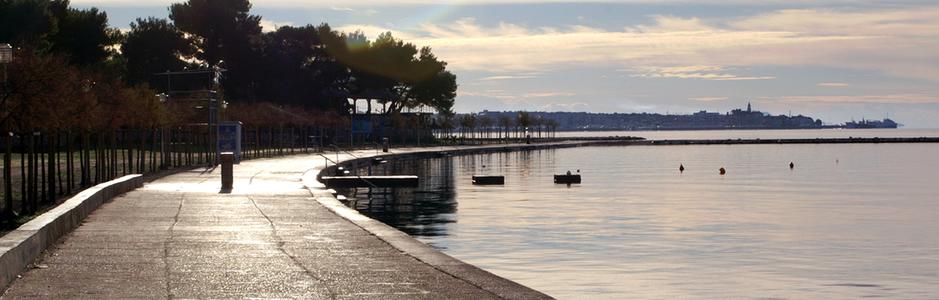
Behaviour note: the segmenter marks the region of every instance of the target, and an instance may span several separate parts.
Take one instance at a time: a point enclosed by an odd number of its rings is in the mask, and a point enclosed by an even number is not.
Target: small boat
[[[486,175],[472,175],[472,181],[474,185],[504,185],[504,176]]]
[[[564,175],[554,175],[554,183],[559,184],[577,184],[581,183],[581,175],[577,174],[568,174]]]

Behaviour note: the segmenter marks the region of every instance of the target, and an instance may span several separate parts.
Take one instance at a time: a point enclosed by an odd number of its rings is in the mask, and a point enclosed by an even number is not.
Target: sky
[[[724,112],[752,103],[754,109],[775,114],[809,115],[830,124],[853,120],[891,118],[909,128],[939,128],[939,1],[822,0],[818,1],[668,0],[577,1],[525,0],[430,1],[426,0],[349,0],[341,1],[255,0],[252,13],[262,16],[264,30],[274,30],[277,26],[327,23],[343,31],[361,30],[372,38],[387,31],[419,46],[430,46],[458,77],[459,86],[455,109],[458,113],[488,110],[690,113],[702,110]],[[127,28],[136,17],[167,17],[167,6],[176,0],[71,0],[74,7],[97,7],[108,13],[112,27]]]

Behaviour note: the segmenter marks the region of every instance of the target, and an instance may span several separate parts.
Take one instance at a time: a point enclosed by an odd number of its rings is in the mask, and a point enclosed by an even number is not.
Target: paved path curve
[[[86,219],[80,227],[64,237],[3,293],[3,299],[39,298],[44,299],[108,298],[113,299],[229,298],[385,299],[490,299],[499,297],[495,294],[426,264],[399,250],[319,204],[301,182],[301,174],[323,168],[324,158],[315,155],[247,161],[235,167],[235,188],[231,194],[221,194],[217,171],[193,170],[162,178],[104,204]]]

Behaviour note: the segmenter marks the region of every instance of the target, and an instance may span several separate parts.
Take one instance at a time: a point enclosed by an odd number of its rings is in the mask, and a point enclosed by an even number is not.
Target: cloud
[[[743,0],[591,0],[596,3],[633,4],[689,4],[726,6],[735,5],[758,6],[773,6],[783,4],[791,5],[796,4],[824,6],[841,4],[874,5],[878,4],[882,1],[866,0],[765,0],[761,1]],[[463,0],[450,1],[428,0],[346,0],[341,2],[344,7],[410,6],[439,5],[443,3],[454,6],[467,5],[512,4],[572,3],[571,0]],[[72,0],[71,3],[79,5],[114,6],[165,6],[181,1],[177,0]],[[284,0],[266,0],[253,2],[254,7],[327,8],[334,7],[337,1]],[[907,0],[906,3],[933,3],[926,0]]]
[[[935,95],[918,93],[912,93],[908,94],[867,95],[814,95],[792,96],[768,97],[761,97],[761,99],[767,99],[780,102],[816,104],[939,104],[939,95]]]
[[[368,38],[372,39],[376,38],[381,34],[388,32],[391,32],[393,36],[410,42],[410,40],[414,38],[408,33],[403,31],[395,30],[385,27],[375,25],[365,24],[349,24],[341,26],[335,28],[335,29],[342,32],[351,32],[360,31],[365,34]]]
[[[519,98],[535,98],[558,97],[568,97],[576,95],[575,93],[550,91],[533,91],[517,93],[508,93],[507,91],[499,89],[489,89],[477,92],[469,91],[464,91],[460,94],[467,96],[476,96],[502,99]]]
[[[717,66],[679,66],[675,67],[638,67],[634,68],[632,77],[647,78],[667,78],[690,79],[713,80],[723,81],[742,80],[763,80],[776,79],[772,76],[740,76],[732,74],[726,72],[725,68]]]
[[[358,15],[371,16],[375,15],[379,12],[377,10],[369,8],[370,9],[361,9],[344,6],[332,6],[328,9],[335,11],[341,12]]]
[[[535,92],[533,93],[525,93],[521,95],[521,97],[526,98],[538,98],[559,97],[569,97],[577,95],[573,93],[561,92]]]
[[[833,82],[824,82],[822,83],[818,83],[817,86],[822,87],[847,87],[851,85],[847,83]]]
[[[293,22],[280,22],[266,19],[262,19],[260,22],[260,26],[262,27],[262,31],[265,32],[269,32],[276,31],[278,27],[287,26],[293,26]]]
[[[874,71],[902,77],[939,81],[939,59],[934,52],[939,46],[939,5],[895,10],[844,11],[828,10],[783,10],[736,18],[707,20],[661,15],[650,16],[650,23],[616,30],[609,30],[584,26],[548,27],[529,27],[504,22],[493,26],[481,26],[473,19],[464,19],[444,24],[424,24],[409,32],[411,42],[432,47],[438,55],[448,61],[452,69],[503,72],[561,69],[573,67],[608,66],[620,67],[702,65],[732,67],[767,66],[814,66]],[[748,80],[765,80],[772,76],[714,76],[710,74],[699,79]]]
[[[700,64],[721,65],[731,64],[743,56],[760,57],[759,53],[752,52],[762,47],[773,46],[798,45],[804,47],[817,43],[843,41],[864,38],[845,36],[804,36],[790,32],[755,32],[697,28],[698,21],[681,24],[673,18],[656,17],[656,25],[625,29],[621,31],[611,31],[581,26],[562,28],[545,28],[531,29],[512,24],[502,24],[497,27],[484,28],[477,25],[471,20],[465,20],[445,25],[425,25],[422,33],[417,33],[412,42],[421,45],[429,45],[455,69],[502,71],[536,70],[569,66],[602,65],[627,66],[642,63],[646,65]],[[757,63],[774,63],[775,55],[757,61]]]
[[[704,102],[722,101],[730,99],[727,97],[694,97],[692,98],[687,98],[690,100]]]
[[[477,80],[480,81],[498,81],[504,80],[527,79],[531,79],[539,77],[536,75],[527,74],[524,74],[520,75],[501,75],[484,77]]]

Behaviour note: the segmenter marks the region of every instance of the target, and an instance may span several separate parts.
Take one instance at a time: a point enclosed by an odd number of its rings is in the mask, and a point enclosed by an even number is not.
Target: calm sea
[[[436,158],[417,161],[393,161],[385,167],[371,170],[373,174],[416,174],[422,177],[421,188],[389,191],[345,190],[356,199],[351,205],[374,218],[382,220],[455,257],[559,298],[652,298],[724,299],[728,298],[851,299],[870,297],[930,299],[939,295],[939,163],[939,144],[864,144],[814,145],[749,145],[593,147]],[[584,183],[570,186],[553,184],[552,175],[580,169]],[[505,186],[473,186],[470,181],[473,174],[505,175]],[[726,167],[727,175],[718,175],[718,168]],[[679,163],[686,167],[684,174],[678,171]],[[700,131],[679,134],[701,135]]]

